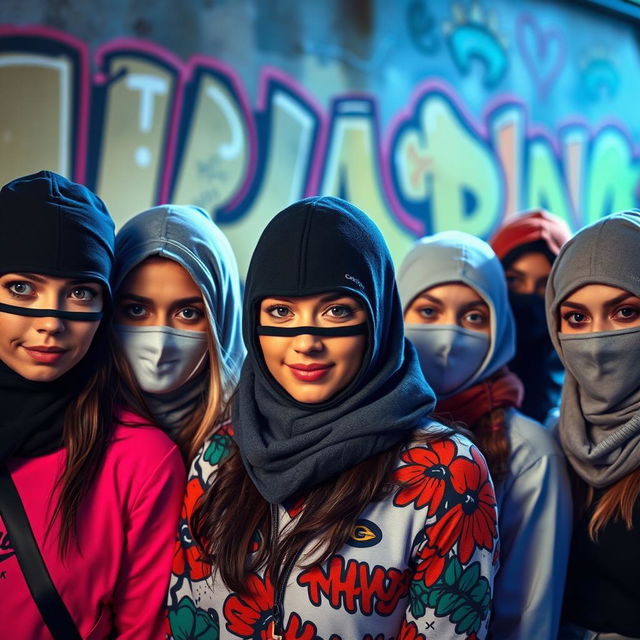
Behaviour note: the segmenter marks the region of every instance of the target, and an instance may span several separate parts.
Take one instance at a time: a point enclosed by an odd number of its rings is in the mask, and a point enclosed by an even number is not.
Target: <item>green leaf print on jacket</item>
[[[481,573],[480,563],[474,562],[464,570],[458,558],[454,556],[448,562],[443,575],[433,587],[428,588],[423,581],[414,581],[410,587],[411,611],[415,618],[423,616],[427,607],[433,609],[436,617],[448,617],[451,622],[456,625],[454,630],[459,634],[468,634],[477,633],[483,621],[488,616],[491,599],[491,590],[489,582]]]
[[[170,608],[168,614],[169,623],[174,640],[219,640],[219,620],[216,612],[212,609],[208,612],[196,607],[191,598],[184,596],[179,602],[175,609]]]
[[[203,456],[205,461],[214,466],[218,464],[229,455],[232,441],[231,436],[217,434],[213,436]]]

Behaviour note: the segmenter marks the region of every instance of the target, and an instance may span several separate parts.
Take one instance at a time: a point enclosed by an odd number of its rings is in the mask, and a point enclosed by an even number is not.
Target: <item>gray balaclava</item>
[[[489,245],[473,235],[458,231],[445,231],[419,239],[402,262],[398,274],[398,286],[404,312],[415,297],[427,289],[447,283],[463,283],[475,290],[490,308],[490,342],[489,349],[478,369],[462,386],[446,395],[454,395],[491,376],[511,360],[515,350],[515,326],[509,302],[504,272],[499,260]]]
[[[564,245],[551,271],[546,291],[546,312],[551,339],[566,370],[562,393],[559,432],[561,444],[573,468],[591,486],[600,488],[613,484],[640,465],[640,382],[636,375],[640,350],[640,327],[613,331],[571,334],[560,334],[560,305],[571,293],[588,284],[601,284],[623,289],[640,298],[640,212],[633,210],[607,216],[584,228]]]
[[[162,205],[143,211],[128,221],[117,234],[116,243],[113,288],[116,295],[129,272],[147,258],[157,256],[174,260],[186,270],[202,292],[209,321],[218,345],[224,394],[228,395],[234,385],[245,355],[241,332],[241,318],[242,300],[236,260],[228,240],[206,212],[196,206]],[[173,427],[190,412],[190,405],[200,401],[202,388],[207,382],[201,375],[197,382],[187,383],[188,389],[180,389],[170,394],[144,394],[156,418],[167,427]]]

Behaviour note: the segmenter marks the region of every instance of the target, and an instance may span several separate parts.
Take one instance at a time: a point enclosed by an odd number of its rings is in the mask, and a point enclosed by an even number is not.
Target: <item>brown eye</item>
[[[187,307],[180,310],[177,315],[182,319],[188,321],[192,321],[199,320],[203,316],[202,312],[198,309],[193,307]]]
[[[585,314],[578,312],[573,311],[567,313],[563,315],[563,319],[572,327],[578,327],[585,324],[589,318]]]
[[[141,319],[147,316],[147,311],[145,307],[139,304],[131,304],[124,306],[123,311],[125,315],[134,320]]]
[[[287,306],[281,305],[274,305],[267,308],[265,312],[275,318],[280,319],[286,318],[291,312]]]
[[[628,305],[617,310],[614,316],[614,319],[625,321],[630,321],[634,320],[638,317],[639,313],[637,309]]]
[[[26,282],[20,281],[16,281],[5,284],[5,286],[14,296],[19,297],[25,297],[34,295],[35,291],[33,286]]]
[[[92,300],[96,297],[96,293],[93,290],[86,287],[77,287],[72,289],[69,296],[74,299],[82,301],[88,301]]]

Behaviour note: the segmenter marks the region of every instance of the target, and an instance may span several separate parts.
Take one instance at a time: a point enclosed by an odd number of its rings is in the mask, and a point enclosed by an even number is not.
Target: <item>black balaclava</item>
[[[434,394],[422,376],[415,349],[404,337],[403,317],[391,258],[380,231],[364,213],[344,200],[332,197],[316,197],[298,201],[275,216],[265,229],[252,256],[245,287],[243,323],[243,336],[248,350],[233,407],[235,437],[246,468],[256,487],[268,502],[277,503],[333,477],[406,438],[408,430],[431,424],[430,414],[435,404]],[[307,296],[334,291],[360,299],[368,316],[367,326],[360,328],[368,335],[368,346],[359,372],[348,387],[323,403],[307,404],[296,401],[271,376],[262,356],[258,333],[260,300],[272,296]]]
[[[525,414],[541,422],[545,422],[550,410],[559,405],[564,374],[564,368],[550,340],[546,322],[544,297],[536,293],[526,294],[509,292],[509,299],[516,325],[516,355],[508,365],[522,381],[525,387],[525,396],[520,410]],[[556,257],[544,240],[538,240],[518,246],[507,254],[502,261],[505,272],[519,258],[528,253],[539,253],[545,256],[552,267]]]
[[[105,291],[105,306],[109,305],[110,291],[109,278],[113,259],[114,225],[103,202],[87,188],[48,170],[15,179],[0,189],[0,273],[33,273],[56,277],[98,281]],[[79,364],[59,378],[50,382],[28,381],[0,360],[0,463],[14,456],[39,456],[62,447],[63,418],[66,408],[82,389],[95,365],[101,346],[96,337],[90,351]],[[3,313],[31,316],[60,317],[70,322],[94,321],[101,319],[102,313],[67,312],[58,310],[42,310],[2,304],[0,308],[0,322]]]

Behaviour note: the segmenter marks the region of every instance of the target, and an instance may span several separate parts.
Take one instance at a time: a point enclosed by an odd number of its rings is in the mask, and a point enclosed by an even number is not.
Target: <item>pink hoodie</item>
[[[81,547],[72,544],[64,561],[58,553],[58,520],[50,528],[50,517],[57,493],[51,498],[53,487],[64,465],[65,450],[39,457],[16,459],[9,464],[10,472],[19,492],[35,536],[52,579],[83,637],[90,640],[107,638],[115,628],[117,639],[143,640],[164,638],[162,613],[174,547],[176,525],[185,482],[185,469],[177,446],[159,429],[144,425],[141,418],[124,410],[119,414],[114,436],[89,498],[81,508],[78,520],[78,539]],[[31,596],[3,524],[0,519],[0,611],[2,615],[2,636],[14,640],[44,640],[52,638]]]

